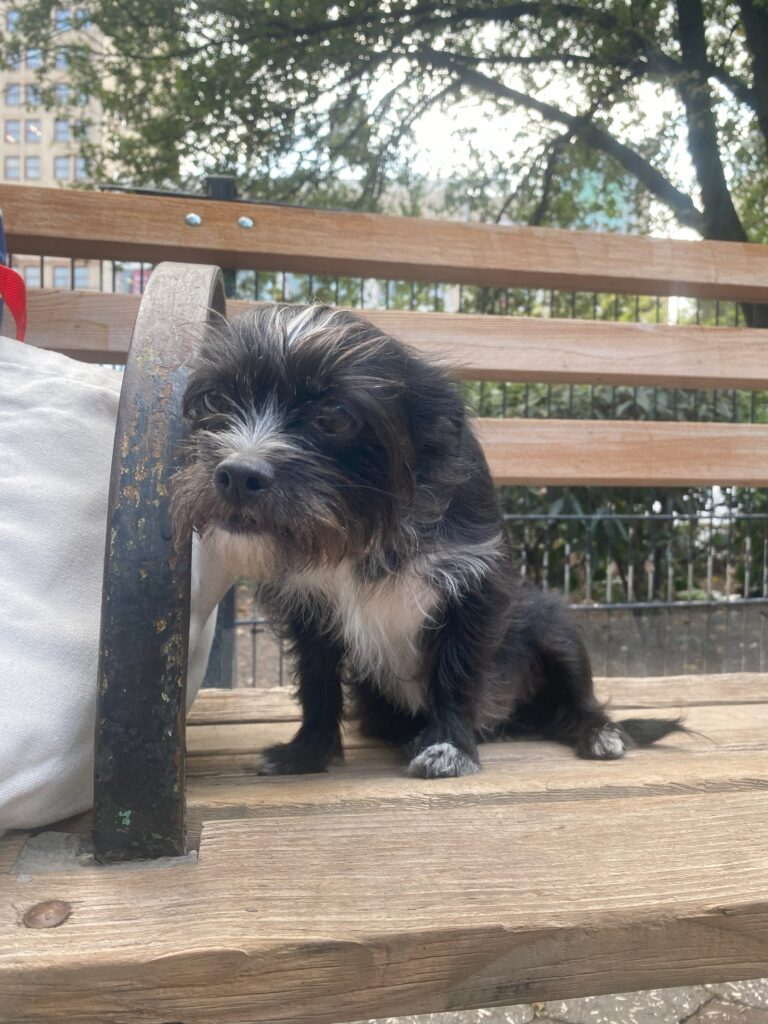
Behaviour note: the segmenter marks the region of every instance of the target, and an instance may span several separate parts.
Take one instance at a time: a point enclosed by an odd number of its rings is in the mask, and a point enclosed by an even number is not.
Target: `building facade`
[[[52,28],[56,45],[54,74],[47,84],[49,96],[44,97],[40,76],[42,58],[39,50],[28,49],[8,67],[0,68],[0,183],[5,184],[51,187],[71,187],[88,183],[87,161],[79,154],[82,141],[99,143],[100,121],[98,104],[75,90],[69,78],[68,47],[86,32],[96,41],[85,7],[62,7],[52,13]],[[99,287],[99,266],[83,261],[75,262],[13,254],[13,264],[23,275],[28,287],[90,288]],[[15,31],[19,16],[19,2],[0,4],[0,27],[7,38]]]

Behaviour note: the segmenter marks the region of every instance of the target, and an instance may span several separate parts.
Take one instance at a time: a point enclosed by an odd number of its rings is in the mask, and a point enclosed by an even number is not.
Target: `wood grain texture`
[[[257,1024],[310,1024],[754,977],[768,974],[768,817],[767,703],[731,703],[737,696],[765,695],[765,675],[672,679],[604,681],[638,696],[624,714],[653,714],[652,703],[667,682],[671,695],[702,700],[687,710],[695,735],[673,738],[614,763],[581,762],[564,746],[536,741],[485,744],[481,775],[437,781],[405,779],[400,753],[357,738],[348,748],[347,764],[317,776],[262,778],[253,774],[258,752],[237,752],[293,731],[284,691],[201,693],[189,731],[189,814],[199,838],[199,863],[172,867],[78,867],[50,874],[16,875],[11,867],[20,846],[18,833],[0,843],[0,1019],[19,1024],[77,1020],[78,1024]],[[66,899],[74,912],[57,930],[31,931],[19,923],[28,907],[47,899]],[[87,825],[82,817],[58,827],[81,835]]]
[[[768,483],[768,426],[746,424],[538,420],[480,420],[475,421],[494,477],[498,484],[685,486],[695,484],[748,485],[762,486]],[[751,377],[753,385],[765,384],[765,372],[758,368],[757,351],[762,343],[759,338],[753,350],[749,338],[744,350],[756,376]],[[708,371],[711,376],[726,357],[723,350],[716,344]],[[104,324],[109,323],[109,303],[115,296],[92,296],[103,310]],[[500,358],[505,343],[497,338],[491,346]],[[447,345],[432,338],[431,347],[444,351]],[[604,354],[593,359],[593,369],[598,372],[597,364],[609,358]],[[118,313],[125,315],[128,307],[119,296]],[[518,344],[516,358],[523,363],[526,357]],[[113,348],[98,358],[115,358]],[[88,304],[81,292],[74,304]],[[485,370],[468,371],[469,376],[487,372],[488,358]],[[73,324],[84,322],[75,310]],[[588,322],[577,323],[580,329],[593,326]],[[77,354],[85,352],[81,336]],[[550,352],[550,365],[557,361],[557,355]],[[471,347],[470,338],[465,338],[461,345]],[[620,351],[614,361],[616,367],[621,361]],[[679,368],[685,361],[678,352]],[[35,317],[31,318],[33,342]],[[423,344],[424,334],[414,340]],[[529,326],[536,321],[518,321]],[[737,344],[733,338],[725,346]],[[473,318],[480,322],[492,318]],[[764,358],[759,366],[768,366]],[[457,315],[451,321],[464,319]]]
[[[691,388],[768,388],[768,331],[739,328],[715,328],[609,322],[370,310],[354,311],[429,356],[443,358],[459,378],[475,380],[644,385]],[[140,296],[47,289],[29,289],[29,343],[87,361],[122,362],[125,358]],[[227,306],[229,316],[252,308],[258,304],[230,299]]]
[[[497,484],[663,486],[706,484],[766,486],[768,482],[768,426],[748,424],[532,419],[484,419],[475,419],[475,427],[484,449],[494,480]]]
[[[456,368],[456,376],[473,380],[608,384],[694,388],[763,388],[768,386],[767,331],[751,331],[747,328],[717,328],[585,320],[363,310],[365,318],[429,356],[441,358]]]
[[[750,747],[762,748],[768,733],[768,703],[740,705],[710,705],[681,708],[624,708],[613,713],[615,718],[648,717],[673,717],[677,711],[683,710],[687,724],[699,737],[675,737],[666,741],[673,746],[690,749],[694,739],[706,750],[719,749],[735,742],[741,750]],[[296,729],[296,722],[250,723],[189,725],[188,750],[191,757],[196,754],[257,752],[271,743],[288,739]],[[381,749],[381,745],[362,736],[350,725],[345,738],[345,749],[359,747]],[[501,751],[500,756],[513,756],[514,751],[521,747],[521,742],[506,741],[482,744],[482,751]]]
[[[604,799],[450,809],[441,806],[327,815],[209,821],[204,826],[198,865],[154,870],[82,870],[77,877],[33,876],[26,882],[4,875],[0,929],[14,941],[0,959],[0,998],[13,1024],[74,1020],[81,1024],[140,1020],[144,1022],[325,1022],[567,996],[758,976],[766,971],[768,839],[765,794],[734,792],[716,801],[711,795],[637,796],[626,804]],[[20,914],[55,893],[75,908],[66,925],[42,934],[19,927]]]
[[[9,249],[17,253],[112,259],[169,260],[210,263],[231,267],[475,284],[680,295],[765,301],[768,295],[768,247],[748,243],[694,242],[516,226],[499,226],[263,205],[3,185],[0,191]],[[250,231],[238,227],[237,218],[246,212],[256,223]],[[193,228],[184,223],[187,212],[199,213],[203,224]]]
[[[609,701],[613,709],[648,707],[677,707],[694,705],[768,703],[768,673],[730,673],[715,675],[692,675],[638,678],[626,677],[596,678],[596,690],[600,700]],[[188,724],[220,724],[228,722],[273,722],[298,720],[299,714],[292,687],[275,687],[267,689],[242,688],[231,690],[201,689],[188,716]]]

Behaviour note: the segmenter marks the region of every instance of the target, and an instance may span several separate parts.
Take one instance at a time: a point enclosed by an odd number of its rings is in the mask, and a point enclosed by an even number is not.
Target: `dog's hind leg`
[[[671,733],[686,731],[679,719],[663,720],[659,719],[612,721],[595,695],[590,659],[580,630],[567,607],[559,598],[536,591],[526,593],[520,628],[511,631],[505,642],[505,658],[528,662],[533,668],[534,683],[526,699],[518,706],[510,723],[511,731],[519,730],[538,734],[570,745],[579,757],[606,760],[621,758],[628,748],[647,745]]]
[[[595,697],[588,657],[577,650],[543,651],[541,660],[542,684],[529,702],[518,709],[516,717],[525,728],[546,737],[568,744],[582,758],[610,760],[622,757],[631,743],[621,727],[613,723]]]
[[[509,731],[535,734],[569,744],[580,757],[595,759],[616,759],[622,757],[630,741],[620,727],[612,722],[595,696],[590,660],[580,629],[565,605],[557,596],[526,588],[521,594],[514,622],[502,645],[502,663],[509,665],[527,665],[531,668],[529,681],[509,723]]]

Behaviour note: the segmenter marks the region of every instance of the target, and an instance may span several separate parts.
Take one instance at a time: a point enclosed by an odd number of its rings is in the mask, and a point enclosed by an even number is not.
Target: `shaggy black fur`
[[[303,724],[293,740],[264,752],[264,773],[320,772],[341,753],[340,725],[346,688],[350,710],[366,734],[410,747],[409,774],[429,777],[466,774],[479,770],[478,740],[516,731],[537,734],[568,743],[581,757],[616,758],[633,742],[646,744],[684,728],[677,719],[611,722],[594,696],[590,662],[579,630],[562,600],[521,584],[509,560],[491,476],[457,388],[444,371],[358,317],[321,306],[305,307],[274,305],[238,318],[207,337],[195,359],[184,404],[189,427],[184,466],[174,481],[174,513],[178,530],[196,529],[235,575],[251,576],[276,628],[290,640],[295,655]]]

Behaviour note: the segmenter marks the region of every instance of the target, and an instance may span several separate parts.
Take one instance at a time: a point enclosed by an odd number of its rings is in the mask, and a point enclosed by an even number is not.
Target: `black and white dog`
[[[292,642],[304,721],[292,741],[265,750],[261,771],[268,774],[319,772],[342,754],[340,727],[347,690],[349,709],[366,735],[409,745],[409,775],[423,777],[459,776],[479,771],[477,740],[522,731],[564,741],[584,758],[619,758],[631,743],[647,744],[683,727],[678,721],[632,720],[612,724],[594,695],[589,658],[578,629],[562,600],[519,583],[506,550],[494,486],[458,389],[445,372],[356,315],[321,306],[272,305],[234,319],[206,337],[195,358],[184,402],[189,431],[182,469],[176,474],[173,507],[177,530],[198,530],[209,550],[234,573],[255,581],[259,600],[279,632]]]

